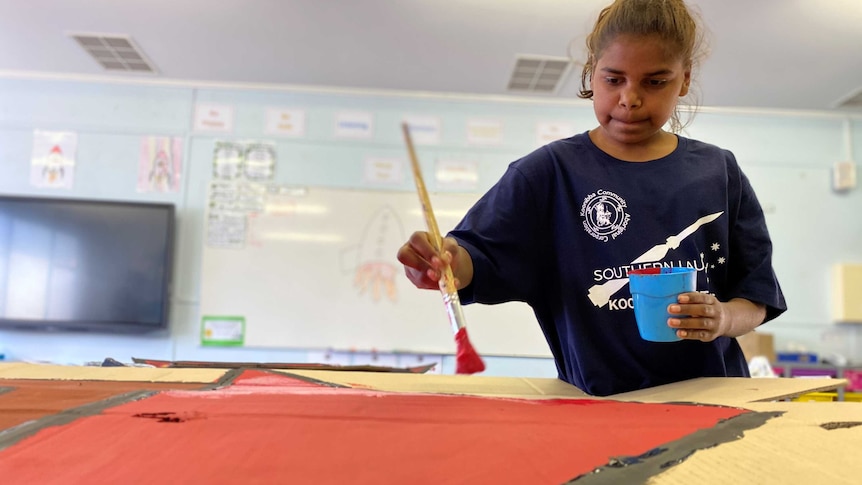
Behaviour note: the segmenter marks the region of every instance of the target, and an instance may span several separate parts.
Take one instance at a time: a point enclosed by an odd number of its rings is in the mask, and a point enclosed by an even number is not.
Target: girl
[[[397,252],[409,279],[419,288],[437,289],[444,258],[452,264],[462,302],[496,303],[522,300],[532,307],[553,354],[560,378],[593,395],[607,395],[698,377],[748,376],[747,364],[734,337],[741,336],[787,309],[772,267],[772,247],[760,204],[731,152],[674,134],[681,129],[677,108],[678,99],[689,93],[692,69],[699,54],[700,29],[683,0],[618,0],[600,12],[592,33],[587,38],[588,58],[583,71],[581,96],[592,100],[599,127],[545,146],[511,164],[499,182],[483,196],[445,240],[443,255],[434,253],[426,232],[416,232]],[[674,316],[667,321],[683,341],[666,343],[647,342],[639,336],[625,279],[628,270],[656,266],[684,266],[698,269],[698,291],[682,294],[668,310]],[[670,121],[671,133],[662,129]]]

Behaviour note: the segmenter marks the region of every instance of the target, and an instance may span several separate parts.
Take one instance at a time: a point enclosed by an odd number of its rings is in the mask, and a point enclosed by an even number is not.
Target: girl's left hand
[[[677,337],[688,340],[699,340],[705,342],[710,342],[726,333],[730,325],[728,313],[725,309],[724,303],[720,302],[716,297],[710,294],[695,292],[682,293],[678,298],[678,303],[669,305],[668,312],[673,315],[678,315],[680,318],[673,317],[668,319],[668,326],[677,329]]]

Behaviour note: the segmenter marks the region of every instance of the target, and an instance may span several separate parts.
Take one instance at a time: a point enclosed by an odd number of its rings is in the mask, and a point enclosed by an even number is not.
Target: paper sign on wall
[[[373,136],[373,114],[366,112],[338,112],[335,118],[335,136],[339,138],[368,139]]]
[[[268,135],[291,137],[301,137],[305,136],[306,122],[306,114],[304,110],[295,109],[267,108],[266,113],[266,122],[264,132]]]
[[[68,189],[72,188],[74,181],[75,158],[77,145],[77,134],[73,132],[59,132],[35,130],[33,138],[33,150],[31,156],[31,174],[30,181],[32,186],[46,188],[59,188]]]
[[[404,183],[404,161],[399,159],[374,158],[370,157],[365,160],[362,183],[367,184],[380,184],[395,185]]]
[[[441,139],[441,122],[440,118],[434,117],[407,117],[403,120],[408,126],[412,141],[417,145],[435,145],[440,143]]]
[[[574,133],[573,125],[568,123],[546,122],[537,123],[536,133],[537,131],[537,138],[536,142],[539,147],[554,141],[572,136]]]
[[[211,247],[230,249],[244,249],[248,227],[248,221],[246,213],[220,210],[211,210],[207,215],[206,238],[206,244]]]
[[[478,163],[471,161],[441,160],[437,160],[435,166],[435,171],[436,187],[439,189],[451,189],[472,190],[477,187],[479,175],[478,172]]]
[[[199,132],[208,132],[229,133],[233,131],[234,117],[234,111],[232,106],[220,104],[200,103],[195,106],[194,127],[194,131]]]
[[[137,192],[178,192],[180,187],[182,151],[182,137],[166,137],[148,136],[141,139],[138,173]]]
[[[240,316],[203,316],[201,326],[201,344],[205,346],[242,346],[244,343],[245,329],[245,318]]]
[[[213,178],[220,180],[245,180],[255,182],[271,181],[274,177],[277,163],[277,148],[275,143],[264,141],[242,141],[218,140],[215,144],[213,156]]]
[[[501,121],[485,120],[469,120],[467,124],[467,138],[468,144],[473,145],[485,146],[492,145],[498,145],[502,143],[503,139],[503,125]]]
[[[275,144],[266,142],[250,142],[246,144],[244,159],[244,168],[243,173],[246,180],[259,182],[272,180],[275,174],[276,160],[276,148]]]
[[[243,174],[245,153],[245,148],[243,144],[231,141],[219,140],[215,143],[213,155],[213,178],[220,180],[235,180],[241,178]]]

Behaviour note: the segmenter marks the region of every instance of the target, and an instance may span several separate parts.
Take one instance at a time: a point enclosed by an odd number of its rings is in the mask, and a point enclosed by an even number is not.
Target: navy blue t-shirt
[[[532,307],[553,354],[560,378],[593,395],[607,395],[699,377],[749,376],[747,365],[736,339],[723,337],[707,343],[696,341],[657,343],[642,340],[636,328],[626,270],[654,266],[685,266],[697,268],[697,290],[712,293],[723,302],[738,297],[766,305],[768,321],[787,308],[772,266],[772,247],[760,204],[731,152],[680,136],[677,148],[666,157],[643,163],[623,162],[603,152],[584,133],[545,146],[512,163],[499,182],[484,195],[451,233],[470,254],[475,268],[472,283],[461,291],[462,301],[490,304],[522,300]]]

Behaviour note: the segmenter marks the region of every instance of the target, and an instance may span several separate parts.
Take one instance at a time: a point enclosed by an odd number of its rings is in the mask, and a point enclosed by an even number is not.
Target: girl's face
[[[690,71],[681,60],[668,55],[666,43],[656,36],[642,36],[620,35],[600,53],[591,80],[595,113],[600,125],[600,136],[617,147],[636,146],[648,149],[652,143],[659,141],[663,133],[661,129],[672,115],[679,98],[687,94],[690,81]]]

